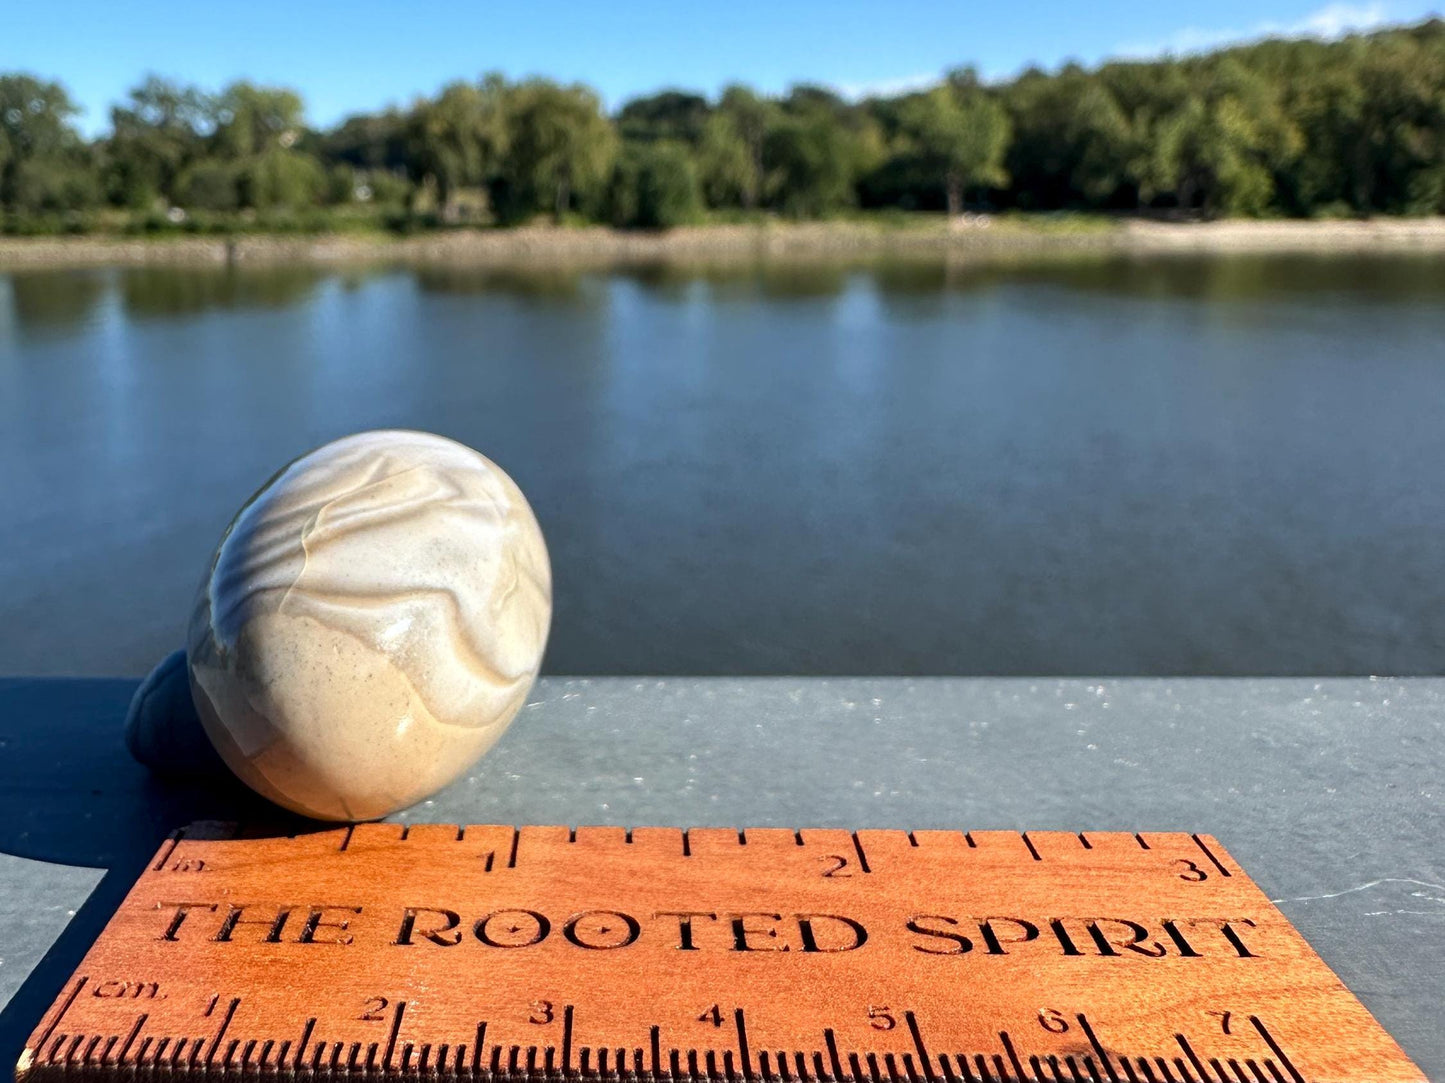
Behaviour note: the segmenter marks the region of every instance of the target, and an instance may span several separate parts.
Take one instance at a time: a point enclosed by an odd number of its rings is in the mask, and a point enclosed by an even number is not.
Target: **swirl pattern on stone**
[[[540,666],[551,616],[551,574],[542,533],[520,489],[498,466],[469,448],[435,434],[378,430],[342,438],[293,461],[250,499],[227,529],[197,596],[187,637],[192,694],[208,736],[230,768],[252,788],[278,804],[312,817],[334,820],[373,819],[414,803],[454,780],[492,746],[523,704]]]

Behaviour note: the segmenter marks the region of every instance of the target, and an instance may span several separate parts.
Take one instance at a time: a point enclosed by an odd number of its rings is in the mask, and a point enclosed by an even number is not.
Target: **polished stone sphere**
[[[419,801],[461,775],[499,738],[523,704],[541,663],[551,616],[550,568],[542,532],[522,492],[501,468],[468,447],[433,434],[377,430],[345,437],[300,457],[275,476],[244,505],[222,538],[196,598],[187,641],[191,691],[204,731],[228,767],[254,790],[292,811],[329,821],[374,819]]]

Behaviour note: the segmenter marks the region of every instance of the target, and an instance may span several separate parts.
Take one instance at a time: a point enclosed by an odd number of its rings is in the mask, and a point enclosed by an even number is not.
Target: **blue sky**
[[[1411,0],[1225,0],[1198,5],[1112,0],[1045,0],[1036,3],[927,0],[861,3],[850,0],[730,0],[724,4],[665,0],[468,4],[433,0],[402,4],[253,0],[243,5],[206,2],[140,4],[113,0],[0,0],[0,70],[28,70],[62,80],[85,110],[79,123],[90,134],[107,127],[107,107],[148,71],[213,88],[238,77],[292,86],[304,94],[311,123],[328,126],[350,113],[409,101],[449,80],[495,69],[514,77],[535,74],[588,82],[613,106],[634,95],[676,85],[711,92],[737,79],[771,92],[802,81],[829,84],[851,94],[896,90],[928,81],[950,67],[972,62],[990,77],[1009,75],[1027,65],[1192,50],[1269,33],[1336,35],[1345,31],[1425,18],[1439,5]]]

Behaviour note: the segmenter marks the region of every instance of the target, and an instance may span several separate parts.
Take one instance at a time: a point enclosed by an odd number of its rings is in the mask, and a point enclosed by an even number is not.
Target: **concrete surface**
[[[597,679],[544,679],[509,733],[473,774],[400,819],[449,822],[1199,831],[1217,835],[1432,1080],[1445,1076],[1445,680],[1410,680]],[[212,781],[183,786],[154,780],[124,755],[120,725],[135,681],[0,680],[0,1004],[0,1058],[12,1063],[21,1043],[165,833],[189,819],[269,815],[238,788]]]

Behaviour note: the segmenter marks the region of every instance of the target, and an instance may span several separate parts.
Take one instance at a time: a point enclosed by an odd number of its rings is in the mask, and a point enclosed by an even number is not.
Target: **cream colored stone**
[[[475,451],[445,438],[420,432],[376,431],[343,438],[299,458],[277,475],[241,509],[220,544],[196,600],[187,638],[192,694],[208,736],[230,768],[253,789],[293,811],[328,820],[369,820],[412,804],[453,781],[490,748],[522,706],[540,665],[551,617],[550,567],[541,531],[520,489],[500,468]]]

